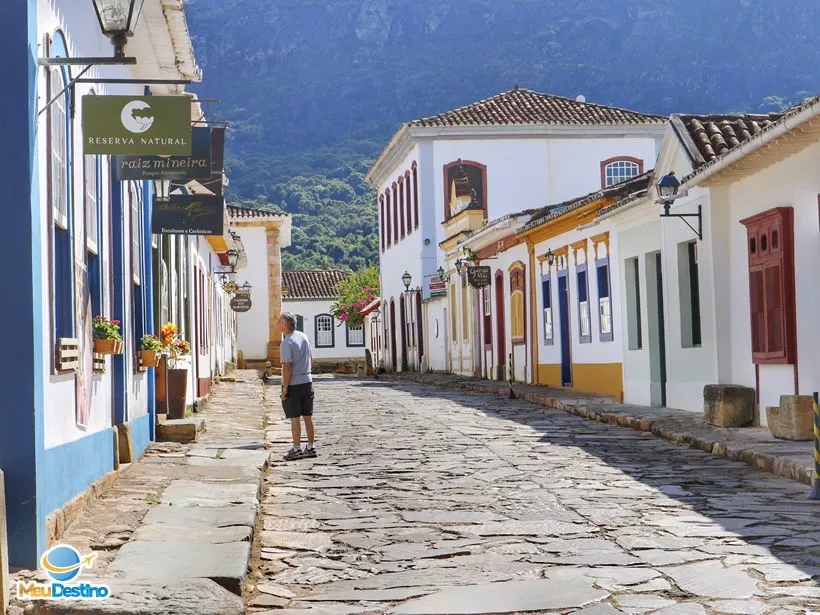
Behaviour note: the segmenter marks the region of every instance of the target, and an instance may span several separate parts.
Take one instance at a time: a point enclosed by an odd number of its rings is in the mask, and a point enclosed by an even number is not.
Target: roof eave
[[[725,154],[705,164],[695,171],[684,178],[678,193],[685,194],[690,189],[708,180],[746,156],[762,148],[779,137],[789,132],[796,127],[820,115],[820,96],[812,104],[791,115],[786,116],[777,122],[762,130],[751,138]]]

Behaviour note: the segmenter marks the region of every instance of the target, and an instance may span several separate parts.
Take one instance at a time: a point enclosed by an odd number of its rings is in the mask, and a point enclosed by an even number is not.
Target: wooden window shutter
[[[796,319],[794,277],[793,212],[792,208],[776,208],[741,221],[747,228],[747,254],[749,267],[750,293],[750,318],[752,357],[755,364],[794,364],[796,356]]]
[[[750,272],[750,292],[751,326],[752,349],[753,355],[765,353],[766,330],[765,329],[765,311],[763,281],[763,272],[759,270]]]

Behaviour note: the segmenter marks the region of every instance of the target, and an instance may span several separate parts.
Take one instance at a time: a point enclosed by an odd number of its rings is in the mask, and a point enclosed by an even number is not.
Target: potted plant
[[[99,315],[94,317],[93,324],[94,352],[98,354],[109,355],[123,354],[123,344],[120,329],[120,321],[116,320],[110,320],[103,316]]]
[[[164,351],[169,355],[169,367],[167,371],[168,391],[167,404],[168,410],[167,419],[182,419],[185,415],[187,395],[188,373],[187,366],[182,367],[178,366],[182,358],[190,354],[191,349],[190,344],[179,336],[176,325],[169,322],[161,328],[160,342]]]
[[[142,338],[140,353],[140,362],[143,367],[156,367],[158,364],[158,356],[163,352],[163,344],[157,336],[153,335],[147,335]]]

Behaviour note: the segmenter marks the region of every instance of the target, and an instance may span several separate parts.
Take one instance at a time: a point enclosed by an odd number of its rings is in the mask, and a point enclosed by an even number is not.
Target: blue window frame
[[[91,297],[92,312],[94,316],[102,314],[103,308],[101,255],[102,251],[101,199],[102,191],[102,158],[98,156],[85,156],[85,206],[86,240],[86,260],[89,292]]]
[[[588,294],[587,265],[583,264],[576,267],[577,279],[577,284],[579,324],[579,341],[582,343],[591,343],[591,330]]]
[[[542,277],[543,314],[544,341],[545,345],[554,345],[553,315],[552,306],[551,283],[551,277],[548,275]]]
[[[614,340],[612,317],[612,311],[611,290],[609,268],[609,258],[607,257],[596,261],[598,300],[599,325],[600,341],[605,342],[610,342]]]
[[[129,211],[131,247],[132,291],[132,330],[131,341],[134,355],[139,351],[142,338],[146,333],[145,310],[145,291],[146,285],[142,283],[143,277],[143,259],[144,253],[143,229],[144,225],[143,214],[144,210],[143,203],[144,192],[137,182],[130,182],[124,186],[128,201]]]
[[[53,343],[56,350],[59,338],[76,338],[75,306],[74,235],[72,185],[72,118],[74,114],[71,97],[67,91],[48,107],[48,154],[49,208],[51,219],[52,262],[51,269],[53,323],[52,328]],[[70,80],[69,67],[52,67],[48,75],[49,98],[60,92]],[[50,52],[55,57],[65,57],[67,53],[65,42],[60,32],[54,34]]]

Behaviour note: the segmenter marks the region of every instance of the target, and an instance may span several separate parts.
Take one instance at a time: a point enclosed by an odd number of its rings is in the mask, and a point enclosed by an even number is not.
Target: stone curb
[[[714,437],[705,437],[688,431],[670,419],[650,419],[633,416],[623,411],[607,410],[591,407],[597,405],[618,405],[614,400],[606,398],[588,398],[588,404],[579,404],[578,400],[564,401],[544,393],[533,393],[514,386],[517,399],[565,412],[586,419],[648,432],[660,438],[707,452],[715,456],[745,463],[757,470],[767,472],[811,486],[813,479],[813,469],[790,459],[754,450],[720,439],[720,428],[708,428]],[[444,387],[500,396],[508,396],[509,389],[507,384],[496,385],[486,384],[480,381],[462,377],[451,378],[439,376],[432,377],[410,372],[405,374],[381,375],[384,380],[411,381],[426,385]],[[525,385],[529,388],[537,385]]]

